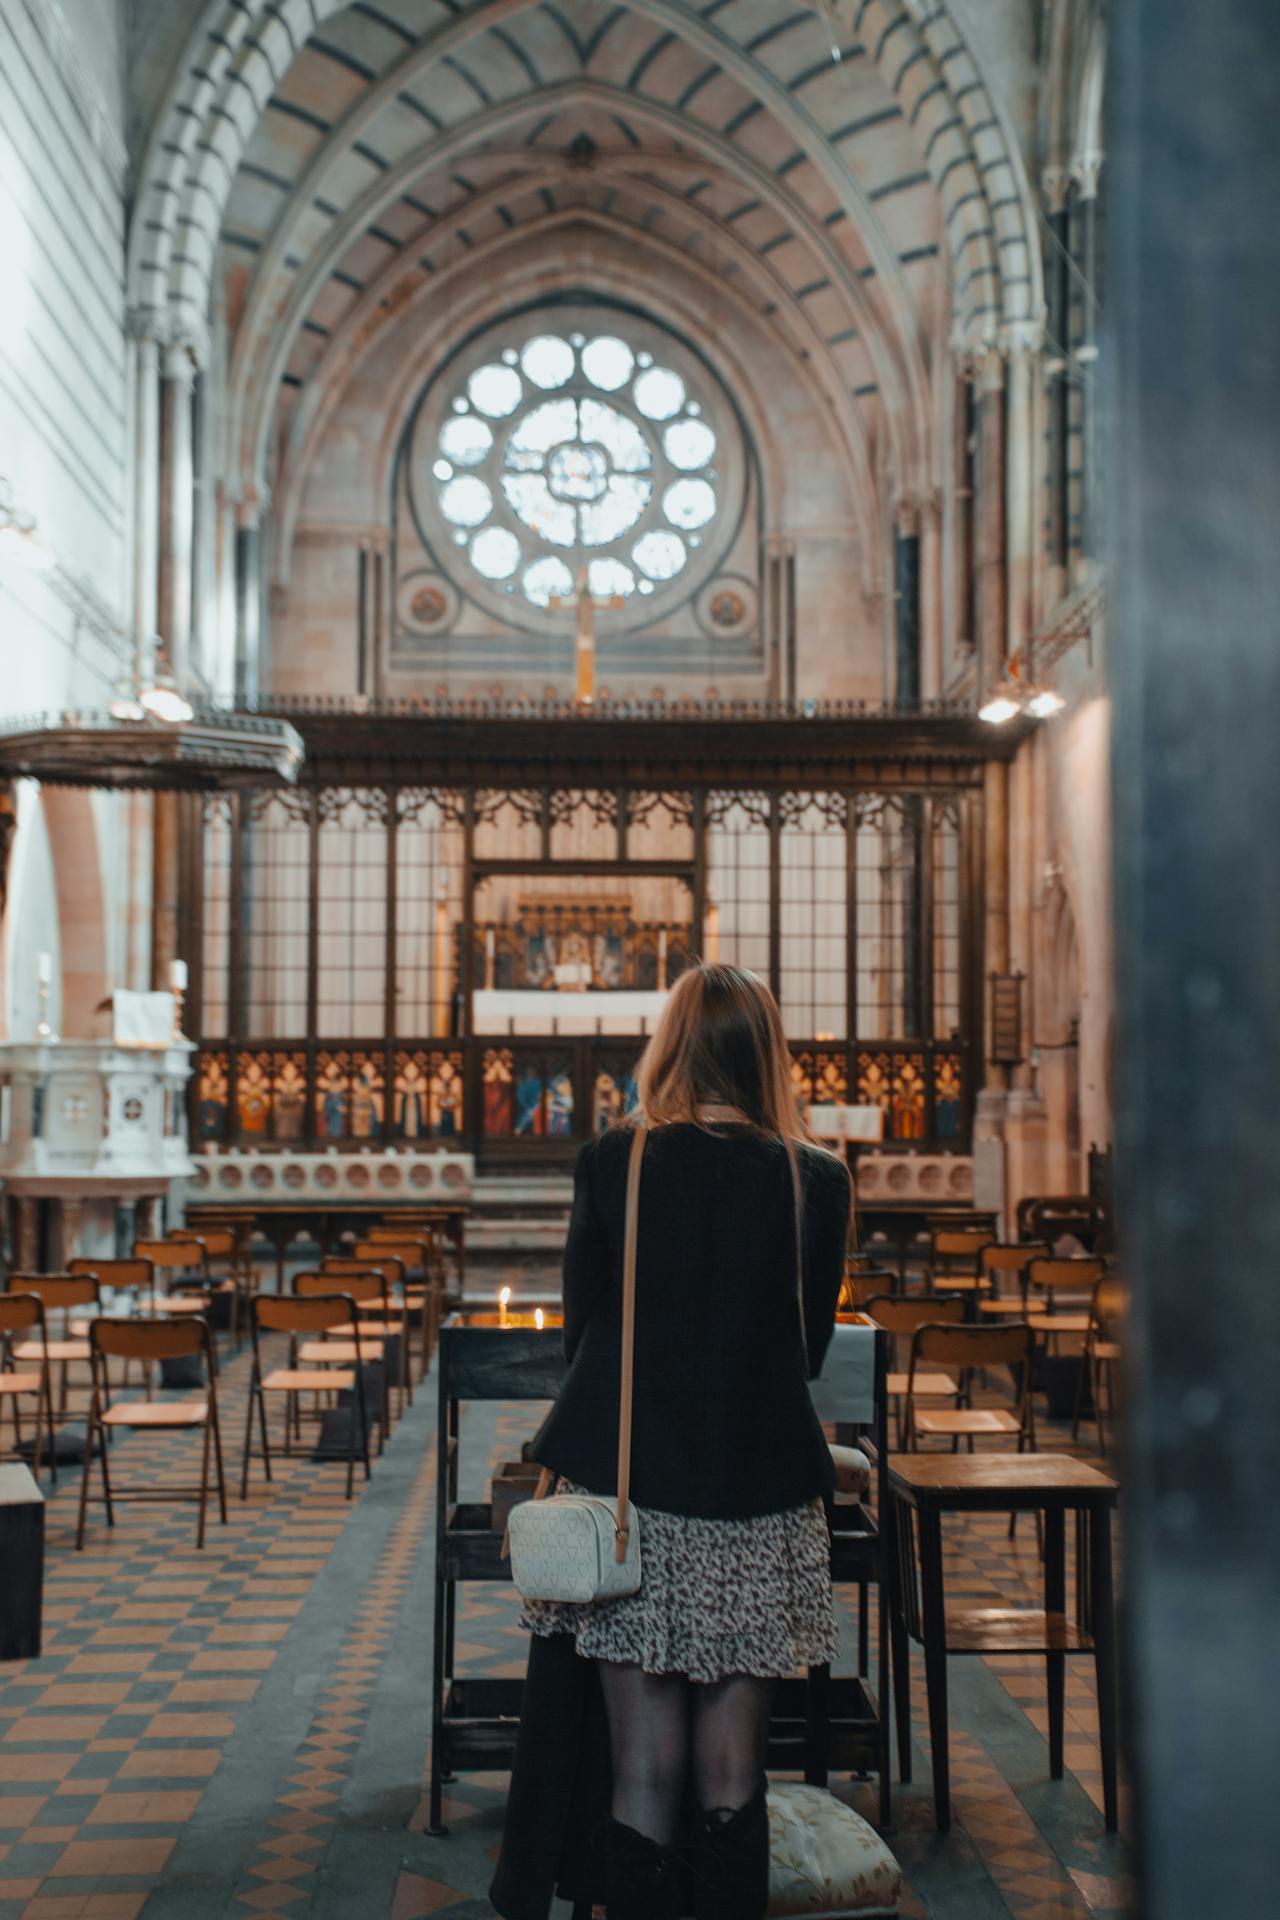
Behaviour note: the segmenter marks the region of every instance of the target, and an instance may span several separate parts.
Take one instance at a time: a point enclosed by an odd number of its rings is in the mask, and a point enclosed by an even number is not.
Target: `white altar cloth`
[[[477,1035],[558,1036],[595,1035],[644,1035],[652,1032],[667,998],[666,991],[600,990],[481,989],[473,991],[472,1029]]]

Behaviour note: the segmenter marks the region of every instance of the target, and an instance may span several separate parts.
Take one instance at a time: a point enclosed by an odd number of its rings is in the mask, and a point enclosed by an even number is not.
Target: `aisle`
[[[447,1840],[425,1835],[435,1412],[430,1384],[398,1426],[370,1484],[348,1508],[338,1468],[283,1462],[270,1490],[258,1480],[245,1507],[232,1495],[228,1528],[212,1524],[205,1552],[196,1553],[191,1508],[121,1507],[113,1536],[95,1514],[84,1555],[72,1551],[78,1479],[68,1475],[50,1505],[45,1656],[0,1670],[0,1920],[271,1920],[415,1920],[435,1913],[480,1920],[501,1826],[505,1776],[463,1777],[446,1790]],[[1126,1907],[1125,1844],[1103,1835],[1091,1682],[1084,1662],[1068,1675],[1068,1780],[1048,1782],[1040,1663],[1031,1659],[952,1662],[954,1831],[944,1840],[932,1833],[921,1672],[916,1675],[916,1785],[895,1792],[895,1845],[911,1884],[904,1915],[951,1920],[1116,1920]],[[999,1519],[971,1522],[947,1551],[953,1593],[1023,1600],[1038,1574],[1032,1528],[1011,1544]],[[509,1589],[467,1590],[458,1620],[461,1669],[521,1671],[525,1648]],[[476,1498],[491,1465],[515,1455],[538,1415],[526,1404],[465,1411]],[[238,1461],[249,1359],[243,1355],[225,1365],[221,1383],[229,1466]],[[113,1449],[114,1472],[125,1483],[143,1459],[131,1438]],[[870,1813],[871,1790],[841,1788]]]

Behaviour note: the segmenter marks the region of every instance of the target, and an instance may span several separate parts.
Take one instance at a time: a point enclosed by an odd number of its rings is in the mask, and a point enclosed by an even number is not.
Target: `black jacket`
[[[799,1506],[834,1486],[831,1458],[806,1385],[819,1372],[830,1339],[843,1267],[850,1201],[850,1182],[843,1165],[818,1149],[799,1148],[804,1201],[805,1354],[797,1302],[793,1189],[783,1143],[737,1129],[708,1130],[684,1124],[654,1129],[647,1143],[640,1185],[631,1494],[639,1506],[705,1518],[744,1518]],[[565,1347],[570,1372],[530,1451],[538,1462],[600,1494],[616,1493],[624,1211],[630,1129],[615,1129],[587,1144],[579,1154],[564,1268]]]

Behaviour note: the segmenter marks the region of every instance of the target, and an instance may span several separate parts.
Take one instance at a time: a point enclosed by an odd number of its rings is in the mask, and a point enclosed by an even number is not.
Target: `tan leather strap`
[[[635,1126],[628,1166],[624,1238],[623,1289],[621,1343],[621,1375],[615,1544],[615,1559],[619,1564],[625,1559],[629,1530],[629,1492],[632,1438],[635,1308],[638,1225],[638,1204],[641,1170],[648,1129],[641,1120]]]

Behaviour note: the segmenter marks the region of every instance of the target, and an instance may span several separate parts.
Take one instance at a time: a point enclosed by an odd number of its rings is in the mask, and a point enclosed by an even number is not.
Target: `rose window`
[[[417,446],[431,466],[434,512],[444,549],[440,556],[462,589],[489,603],[499,594],[542,610],[570,597],[583,567],[593,594],[648,612],[653,596],[696,586],[713,558],[707,547],[726,518],[726,450],[706,407],[696,362],[648,328],[630,341],[600,326],[595,331],[537,331],[526,337],[495,334],[428,412]],[[729,457],[736,479],[741,461]]]

